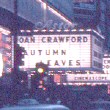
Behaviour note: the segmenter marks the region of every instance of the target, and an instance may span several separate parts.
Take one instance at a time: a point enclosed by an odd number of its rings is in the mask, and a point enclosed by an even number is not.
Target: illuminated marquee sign
[[[106,74],[110,73],[110,56],[106,57],[104,57],[103,60],[103,67],[104,73],[108,73]]]
[[[42,35],[24,36],[18,36],[18,44],[23,47],[25,48],[26,52],[23,60],[24,62],[24,68],[34,68],[36,63],[41,61],[49,65],[50,68],[67,68],[72,67],[76,68],[83,67],[90,67],[91,56],[90,47],[90,36],[89,34],[77,35],[63,35],[59,34],[61,35]]]
[[[44,33],[39,33],[31,35],[30,36],[25,34],[26,35],[21,34],[23,35],[17,37],[18,41],[17,42],[20,46],[25,48],[25,52],[24,57],[22,60],[24,61],[24,65],[20,65],[20,68],[31,68],[31,69],[35,68],[35,64],[39,62],[42,62],[49,65],[49,68],[52,69],[56,68],[63,69],[69,68],[70,69],[85,69],[87,68],[92,69],[96,69],[101,70],[102,66],[102,54],[101,56],[103,46],[102,44],[103,38],[102,38],[99,36],[92,35],[92,33],[82,32],[81,34],[80,32],[76,34],[73,32],[69,34],[67,32],[66,34],[60,33],[54,33],[54,34],[50,32],[51,33],[42,32]]]

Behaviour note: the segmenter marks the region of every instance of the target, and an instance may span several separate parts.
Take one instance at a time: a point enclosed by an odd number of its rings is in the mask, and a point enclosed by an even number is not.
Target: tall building
[[[74,21],[78,23],[79,25],[79,26],[87,28],[88,27],[94,28],[95,29],[101,34],[105,36],[105,41],[104,46],[105,46],[104,48],[108,50],[110,47],[110,0],[73,0],[73,15]]]
[[[99,14],[98,1],[96,0],[78,0],[80,1],[76,0],[73,0],[73,17],[74,21],[78,23],[80,27],[81,26],[83,27],[81,28],[86,28],[90,27],[95,28],[97,25],[99,21]]]
[[[99,27],[101,31],[102,34],[106,37],[105,42],[105,47],[106,49],[110,48],[110,43],[109,45],[110,41],[110,9],[109,4],[110,6],[110,1],[108,0],[100,0],[100,18]]]

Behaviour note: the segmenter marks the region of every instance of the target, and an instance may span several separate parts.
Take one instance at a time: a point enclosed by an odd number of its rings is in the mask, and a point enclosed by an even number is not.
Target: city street
[[[110,110],[110,0],[1,0],[0,3],[0,110]]]

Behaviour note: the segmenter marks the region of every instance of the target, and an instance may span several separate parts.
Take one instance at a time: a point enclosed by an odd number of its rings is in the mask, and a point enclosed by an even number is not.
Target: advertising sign
[[[106,74],[110,73],[110,57],[109,56],[104,58],[103,59],[103,67],[104,73],[108,73]]]
[[[90,34],[64,34],[60,34],[52,35],[54,34],[50,34],[46,35],[42,35],[24,36],[18,36],[18,44],[22,47],[24,47],[26,51],[23,59],[22,59],[24,62],[24,66],[23,64],[22,68],[35,68],[35,64],[38,62],[42,62],[49,65],[49,68],[78,68],[91,67],[91,41]]]
[[[98,82],[105,81],[110,81],[110,76],[107,74],[68,74],[67,77],[67,81],[72,82],[77,81],[82,82],[80,81],[84,82],[86,81],[89,82],[87,81],[91,82],[94,81],[92,82],[96,81],[100,81]]]
[[[12,68],[12,64],[13,60],[12,62],[13,57],[12,52],[12,37],[10,35],[10,31],[7,30],[1,27],[0,28],[0,66],[1,64],[0,69],[0,76],[2,76],[2,73],[10,73]]]

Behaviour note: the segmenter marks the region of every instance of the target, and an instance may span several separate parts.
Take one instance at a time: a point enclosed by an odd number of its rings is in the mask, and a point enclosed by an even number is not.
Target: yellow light
[[[42,68],[38,68],[38,72],[41,73],[45,72],[44,71],[44,69]]]

